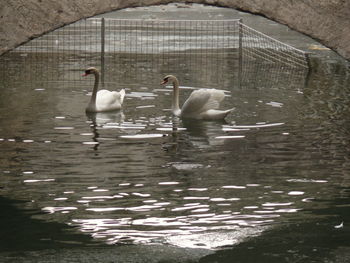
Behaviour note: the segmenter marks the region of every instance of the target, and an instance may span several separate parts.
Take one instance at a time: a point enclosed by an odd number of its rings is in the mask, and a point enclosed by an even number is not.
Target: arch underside
[[[265,16],[276,21],[287,25],[291,28],[317,39],[323,44],[333,49],[347,59],[350,59],[350,21],[350,1],[344,1],[312,0],[306,2],[301,0],[293,1],[267,0],[254,1],[226,0],[191,0],[181,1],[159,0],[112,0],[108,1],[100,0],[63,0],[59,1],[51,0],[44,1],[38,0],[15,0],[11,1],[6,1],[0,12],[0,55],[36,37],[81,19],[104,13],[129,7],[146,6],[180,2],[206,4],[237,9]]]

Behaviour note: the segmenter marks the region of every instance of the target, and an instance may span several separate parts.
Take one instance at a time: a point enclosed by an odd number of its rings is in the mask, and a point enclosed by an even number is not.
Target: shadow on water
[[[2,226],[1,232],[0,247],[1,252],[13,252],[35,250],[41,250],[48,249],[53,247],[58,248],[76,248],[88,245],[95,246],[101,246],[97,242],[85,235],[79,234],[75,232],[73,227],[70,227],[64,224],[53,222],[47,222],[40,220],[34,219],[31,217],[43,213],[35,209],[25,209],[25,210],[17,208],[25,206],[26,201],[16,201],[0,196],[0,208],[2,212],[0,217],[0,221]]]
[[[35,209],[18,209],[17,206],[24,207],[26,202],[18,201],[14,201],[0,196],[0,208],[2,212],[0,218],[0,222],[2,226],[0,244],[0,261],[4,263],[9,262],[28,262],[45,263],[68,262],[116,262],[120,263],[131,262],[137,263],[178,262],[195,262],[200,258],[208,254],[208,251],[204,250],[185,249],[160,245],[138,246],[122,246],[116,247],[108,246],[93,239],[86,235],[77,233],[74,228],[64,224],[34,219],[31,217],[43,213]]]
[[[202,263],[209,262],[262,262],[327,262],[342,263],[349,262],[350,258],[350,247],[347,245],[350,232],[350,228],[343,222],[350,222],[350,217],[348,212],[350,199],[350,188],[344,188],[338,190],[343,193],[343,197],[329,200],[317,200],[320,202],[327,202],[331,208],[323,209],[308,210],[309,215],[308,219],[302,222],[292,222],[288,224],[278,226],[270,230],[266,231],[263,235],[252,238],[230,249],[228,248],[202,258],[198,261]]]

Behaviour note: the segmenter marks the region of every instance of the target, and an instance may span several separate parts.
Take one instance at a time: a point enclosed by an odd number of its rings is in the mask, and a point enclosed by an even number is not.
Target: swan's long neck
[[[175,78],[173,82],[173,92],[172,107],[172,111],[174,115],[179,116],[181,112],[181,110],[179,106],[179,83],[177,79]]]
[[[98,88],[99,82],[99,74],[96,70],[94,73],[95,79],[94,86],[90,102],[90,104],[94,105],[96,104],[96,100]]]

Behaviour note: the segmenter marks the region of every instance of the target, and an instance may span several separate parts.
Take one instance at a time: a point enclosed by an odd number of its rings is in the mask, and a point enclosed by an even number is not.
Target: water
[[[90,62],[69,53],[57,60],[46,54],[42,55],[27,51],[6,54],[1,60],[0,103],[0,176],[1,210],[0,224],[3,230],[0,257],[4,262],[19,261],[31,258],[36,262],[65,262],[72,260],[87,262],[94,260],[125,262],[184,262],[188,261],[219,262],[232,262],[233,257],[239,262],[344,262],[349,258],[349,169],[349,102],[350,70],[341,59],[327,60],[317,57],[312,58],[310,72],[294,70],[282,66],[245,63],[242,87],[238,86],[230,63],[211,55],[205,63],[212,68],[219,68],[225,80],[207,76],[207,71],[188,71],[194,60],[182,53],[170,58],[174,72],[181,80],[181,102],[197,87],[217,87],[227,91],[222,108],[237,108],[224,122],[215,122],[180,120],[170,114],[171,90],[158,85],[165,73],[163,62],[151,55],[136,59],[125,55],[124,67],[113,66],[113,58],[105,77],[105,87],[111,89],[126,88],[127,95],[122,112],[86,115],[84,111],[94,80],[80,77],[84,64],[99,63],[99,57]],[[130,60],[134,61],[132,74],[128,70]]]

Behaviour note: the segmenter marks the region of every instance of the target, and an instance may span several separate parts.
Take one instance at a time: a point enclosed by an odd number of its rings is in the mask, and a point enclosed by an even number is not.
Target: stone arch
[[[10,50],[31,39],[78,20],[111,11],[129,7],[146,6],[164,4],[175,2],[181,2],[206,4],[237,9],[265,16],[276,21],[287,25],[293,29],[306,34],[318,40],[322,43],[336,51],[347,59],[350,59],[350,1],[338,0],[311,0],[307,1],[303,0],[290,1],[286,0],[250,0],[246,1],[236,0],[179,0],[177,1],[165,0],[62,0],[58,1],[54,0],[14,0],[3,3],[0,12],[0,55]]]

